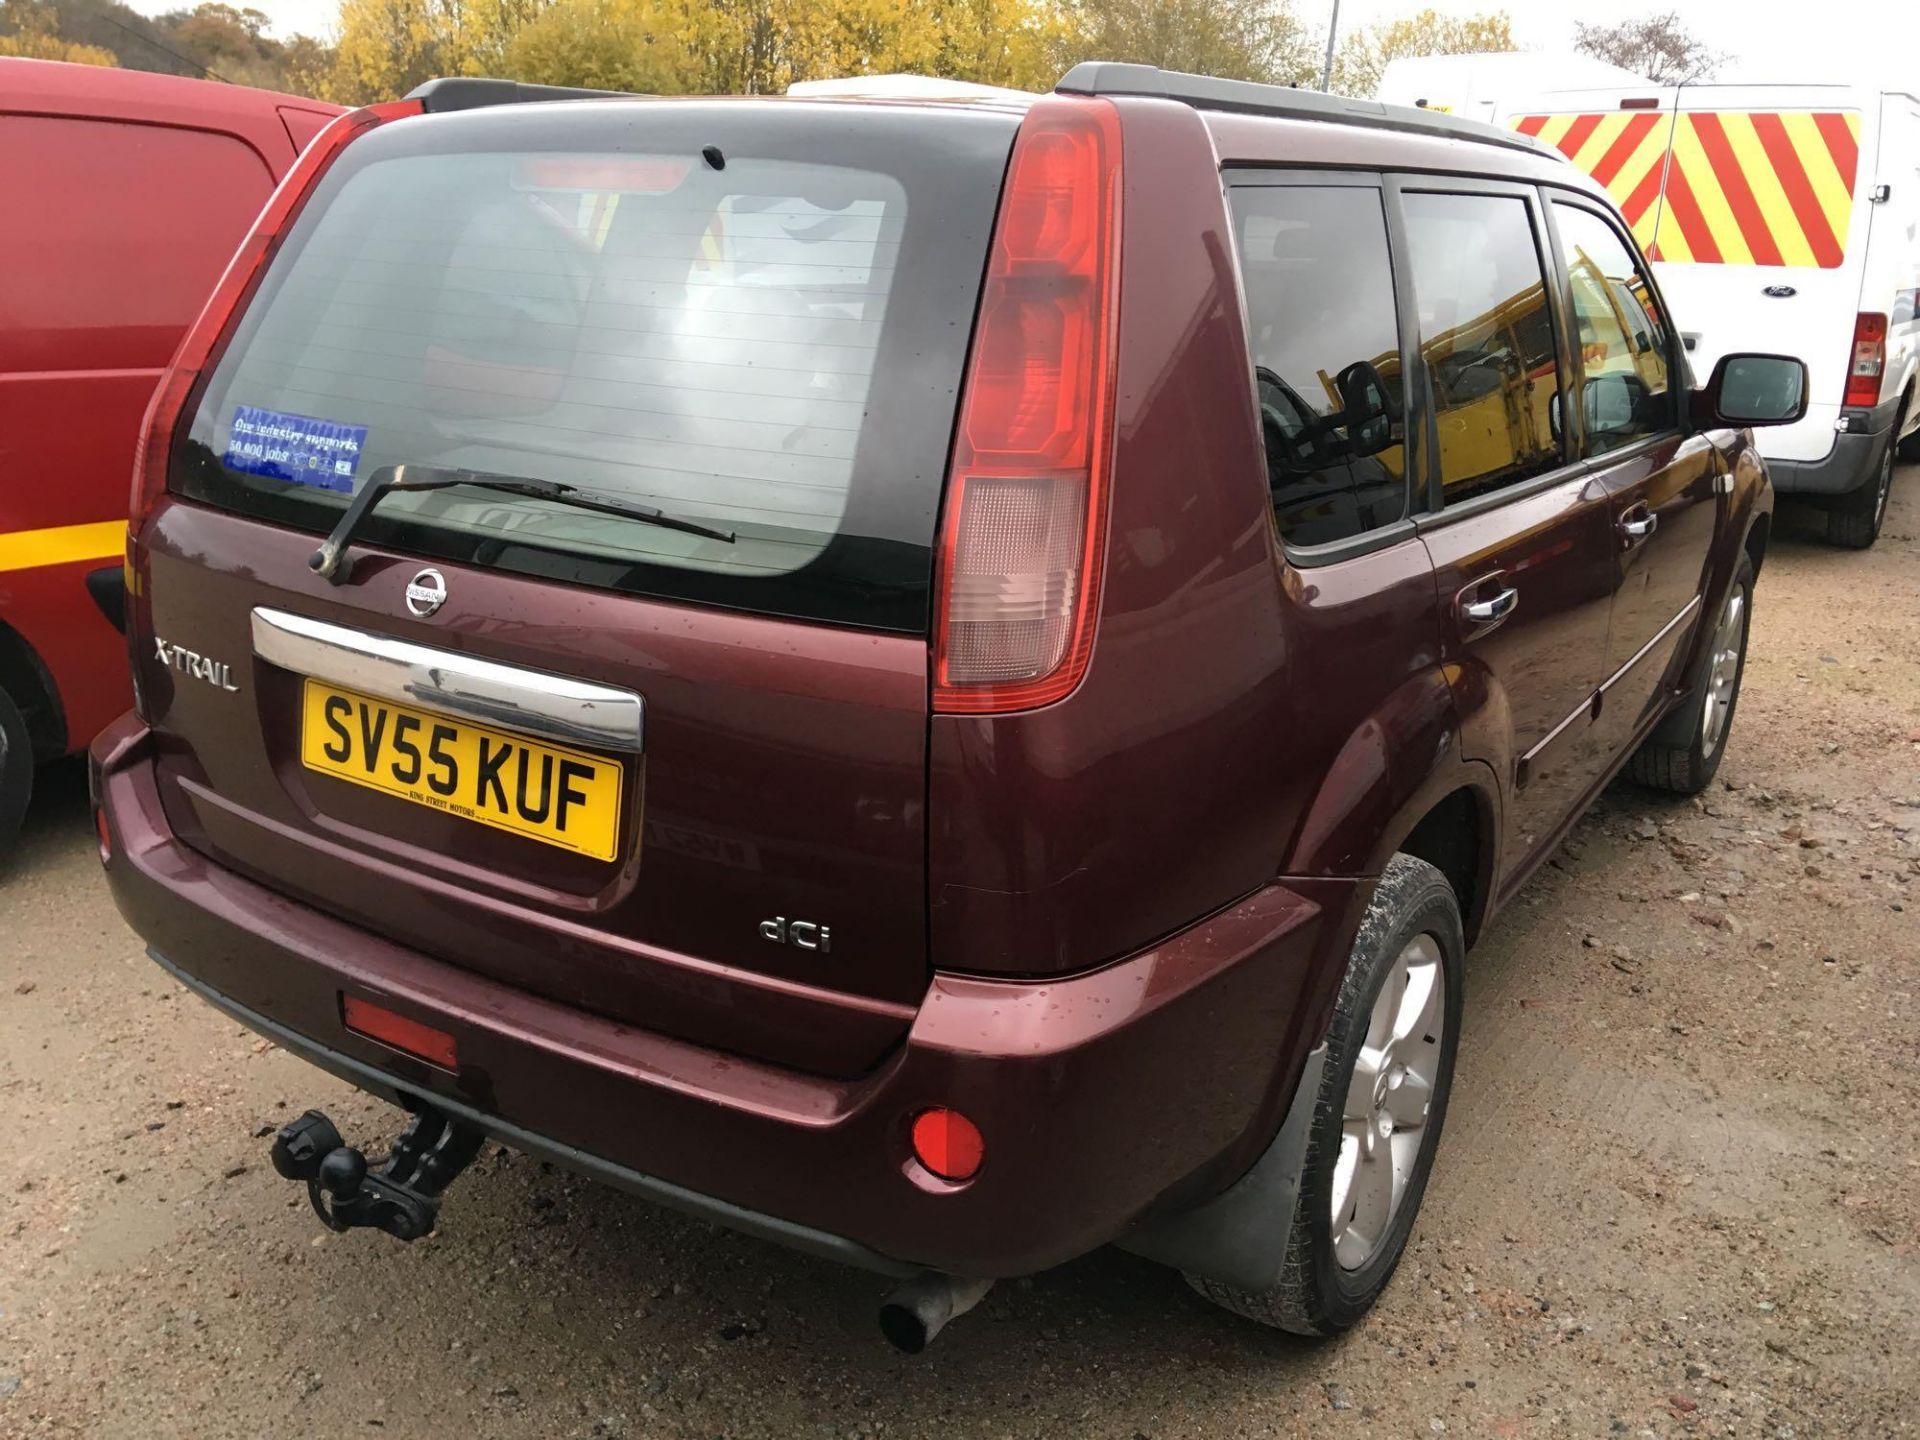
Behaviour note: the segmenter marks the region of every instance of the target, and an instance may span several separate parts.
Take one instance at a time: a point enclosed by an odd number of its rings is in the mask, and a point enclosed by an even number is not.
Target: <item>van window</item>
[[[364,532],[369,543],[556,579],[825,620],[913,630],[924,626],[933,536],[961,371],[975,302],[1014,119],[940,127],[941,146],[913,143],[914,126],[817,107],[789,107],[777,127],[742,106],[650,115],[644,149],[599,106],[474,113],[387,126],[348,147],[308,207],[205,395],[174,466],[182,488],[209,501],[314,530],[330,528],[350,495],[391,465],[558,482],[725,532],[731,541],[474,487],[392,495],[382,501]]]
[[[1563,463],[1555,418],[1563,383],[1541,259],[1527,201],[1505,195],[1409,193],[1403,199],[1422,348],[1432,387],[1445,501],[1455,503],[1544,473]]]
[[[1407,514],[1404,398],[1393,277],[1381,191],[1371,187],[1269,186],[1236,188],[1232,200],[1271,497],[1280,533],[1293,546],[1313,546],[1344,540],[1400,520]]]
[[[1591,210],[1555,201],[1553,211],[1569,273],[1573,318],[1581,360],[1581,403],[1587,454],[1599,454],[1673,428],[1678,422],[1670,380],[1668,333],[1656,315],[1656,301],[1644,275],[1616,230]]]
[[[227,135],[164,126],[23,115],[0,115],[0,190],[9,214],[0,253],[0,369],[41,371],[164,366],[267,198],[275,182],[264,161],[249,146]]]

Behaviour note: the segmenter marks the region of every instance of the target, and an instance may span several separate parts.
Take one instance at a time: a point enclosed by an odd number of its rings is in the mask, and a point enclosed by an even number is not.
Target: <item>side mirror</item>
[[[1803,418],[1807,410],[1808,373],[1804,361],[1788,356],[1743,353],[1725,356],[1719,361],[1707,386],[1693,393],[1693,410],[1696,423],[1708,426],[1756,427],[1793,424]]]

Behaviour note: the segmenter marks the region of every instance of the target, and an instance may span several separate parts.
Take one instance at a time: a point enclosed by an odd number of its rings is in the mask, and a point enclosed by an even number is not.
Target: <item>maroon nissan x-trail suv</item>
[[[1451,118],[1117,64],[1084,64],[1031,104],[585,98],[488,81],[445,81],[333,122],[276,193],[159,387],[135,480],[128,596],[138,706],[93,749],[102,854],[119,905],[164,968],[241,1022],[412,1114],[387,1154],[368,1160],[315,1111],[280,1132],[273,1158],[329,1223],[417,1236],[484,1134],[695,1214],[902,1278],[882,1320],[913,1348],[1000,1277],[1040,1270],[1112,1241],[1180,1268],[1205,1294],[1253,1318],[1312,1335],[1352,1324],[1385,1284],[1410,1233],[1447,1104],[1468,943],[1617,770],[1676,791],[1704,787],[1727,744],[1772,498],[1747,427],[1796,418],[1806,386],[1797,360],[1738,355],[1697,390],[1652,275],[1603,192],[1532,142]]]

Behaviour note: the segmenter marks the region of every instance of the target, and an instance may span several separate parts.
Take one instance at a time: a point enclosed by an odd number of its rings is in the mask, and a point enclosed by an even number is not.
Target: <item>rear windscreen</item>
[[[1515,118],[1513,127],[1551,144],[1609,190],[1650,259],[1676,263],[1836,268],[1845,262],[1858,171],[1861,118],[1857,111],[1727,110],[1530,115]]]
[[[322,182],[207,387],[174,460],[175,483],[191,496],[306,529],[329,529],[354,491],[395,468],[569,484],[589,497],[649,507],[713,535],[467,486],[386,496],[361,532],[368,543],[561,580],[828,621],[912,630],[925,626],[933,537],[955,405],[1014,117],[811,105],[602,105],[527,107],[398,123],[351,145]]]

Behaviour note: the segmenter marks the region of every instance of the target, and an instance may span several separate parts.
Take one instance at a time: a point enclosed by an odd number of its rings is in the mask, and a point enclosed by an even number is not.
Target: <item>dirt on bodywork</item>
[[[872,1318],[884,1282],[708,1227],[493,1148],[450,1193],[437,1235],[407,1248],[371,1232],[327,1235],[266,1162],[267,1135],[309,1104],[324,1106],[363,1144],[392,1135],[395,1116],[218,1016],[155,969],[118,918],[99,878],[80,774],[54,771],[0,886],[0,1436],[822,1437],[1601,1436],[1890,1437],[1920,1424],[1920,520],[1920,471],[1904,470],[1881,543],[1864,555],[1824,548],[1814,519],[1785,517],[1760,581],[1744,692],[1721,779],[1691,802],[1617,785],[1475,949],[1449,1128],[1409,1254],[1376,1313],[1347,1338],[1317,1347],[1256,1329],[1206,1306],[1173,1274],[1113,1252],[995,1291],[917,1361],[887,1351]]]

